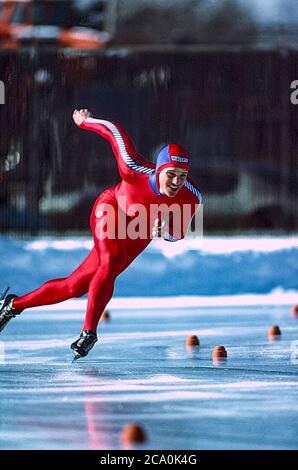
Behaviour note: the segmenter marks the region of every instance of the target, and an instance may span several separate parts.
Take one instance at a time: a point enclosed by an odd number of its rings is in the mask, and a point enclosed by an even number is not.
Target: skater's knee
[[[67,286],[68,293],[70,297],[80,297],[84,295],[88,290],[88,284],[87,286],[85,282],[70,281]]]
[[[105,257],[101,259],[100,267],[99,269],[103,270],[112,275],[116,275],[121,272],[125,264],[126,260],[126,255],[121,253],[119,254],[110,253],[105,256]]]
[[[56,279],[48,281],[44,284],[44,288],[48,291],[54,290],[56,293],[61,292],[68,298],[76,297],[80,297],[86,293],[88,289],[86,282],[83,282],[81,278],[80,280],[68,278],[59,278],[61,279]]]

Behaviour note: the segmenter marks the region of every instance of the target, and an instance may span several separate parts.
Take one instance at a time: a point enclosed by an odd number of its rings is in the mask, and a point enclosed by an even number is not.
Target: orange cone
[[[139,444],[145,442],[146,438],[144,431],[138,424],[134,423],[129,423],[122,428],[121,438],[121,442],[125,445]]]
[[[298,305],[296,305],[292,307],[291,312],[292,316],[296,318],[298,318]]]
[[[191,346],[189,347],[195,346],[199,346],[200,344],[199,338],[195,335],[191,335],[187,337],[186,342],[186,346]]]
[[[104,310],[104,311],[101,317],[102,321],[110,321],[110,312],[108,310]]]
[[[227,352],[224,346],[218,345],[220,346],[216,346],[213,350],[212,356],[214,365],[218,365],[226,362],[227,358]]]
[[[268,335],[269,341],[272,341],[279,340],[281,336],[281,332],[280,328],[276,325],[272,326],[271,326],[268,331]]]
[[[214,357],[219,358],[227,358],[227,352],[224,346],[216,346],[213,351],[213,359]]]

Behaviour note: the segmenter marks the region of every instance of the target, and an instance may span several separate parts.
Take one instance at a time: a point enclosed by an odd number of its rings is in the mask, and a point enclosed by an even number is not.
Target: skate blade
[[[79,355],[81,354],[76,354],[73,359],[72,362],[73,363],[77,360],[83,357],[84,356]]]
[[[11,287],[6,287],[8,288],[4,289],[0,295],[0,301],[3,301],[5,299],[6,295],[10,288]]]

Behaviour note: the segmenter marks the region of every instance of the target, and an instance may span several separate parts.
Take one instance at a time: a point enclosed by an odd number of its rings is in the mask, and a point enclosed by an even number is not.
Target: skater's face
[[[180,168],[175,168],[169,167],[171,168],[166,168],[161,171],[159,175],[159,192],[164,195],[171,197],[175,197],[184,184],[186,180],[188,171]]]

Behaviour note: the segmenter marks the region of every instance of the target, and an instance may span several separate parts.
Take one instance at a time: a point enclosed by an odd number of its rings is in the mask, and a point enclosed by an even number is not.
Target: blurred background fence
[[[270,230],[291,232],[298,228],[297,159],[297,130],[296,107],[290,101],[290,83],[298,77],[298,53],[295,47],[267,47],[224,45],[225,46],[172,44],[122,47],[118,45],[98,50],[54,49],[36,45],[19,49],[0,49],[0,78],[5,86],[5,104],[0,107],[1,140],[0,145],[0,229],[2,233],[13,233],[18,236],[32,234],[76,232],[88,232],[89,214],[93,202],[99,193],[120,180],[110,146],[98,136],[76,128],[71,119],[72,110],[76,107],[89,108],[95,116],[118,121],[129,131],[141,154],[154,161],[157,150],[166,142],[178,142],[188,148],[193,157],[192,174],[204,196],[204,229],[209,232],[224,231]]]

